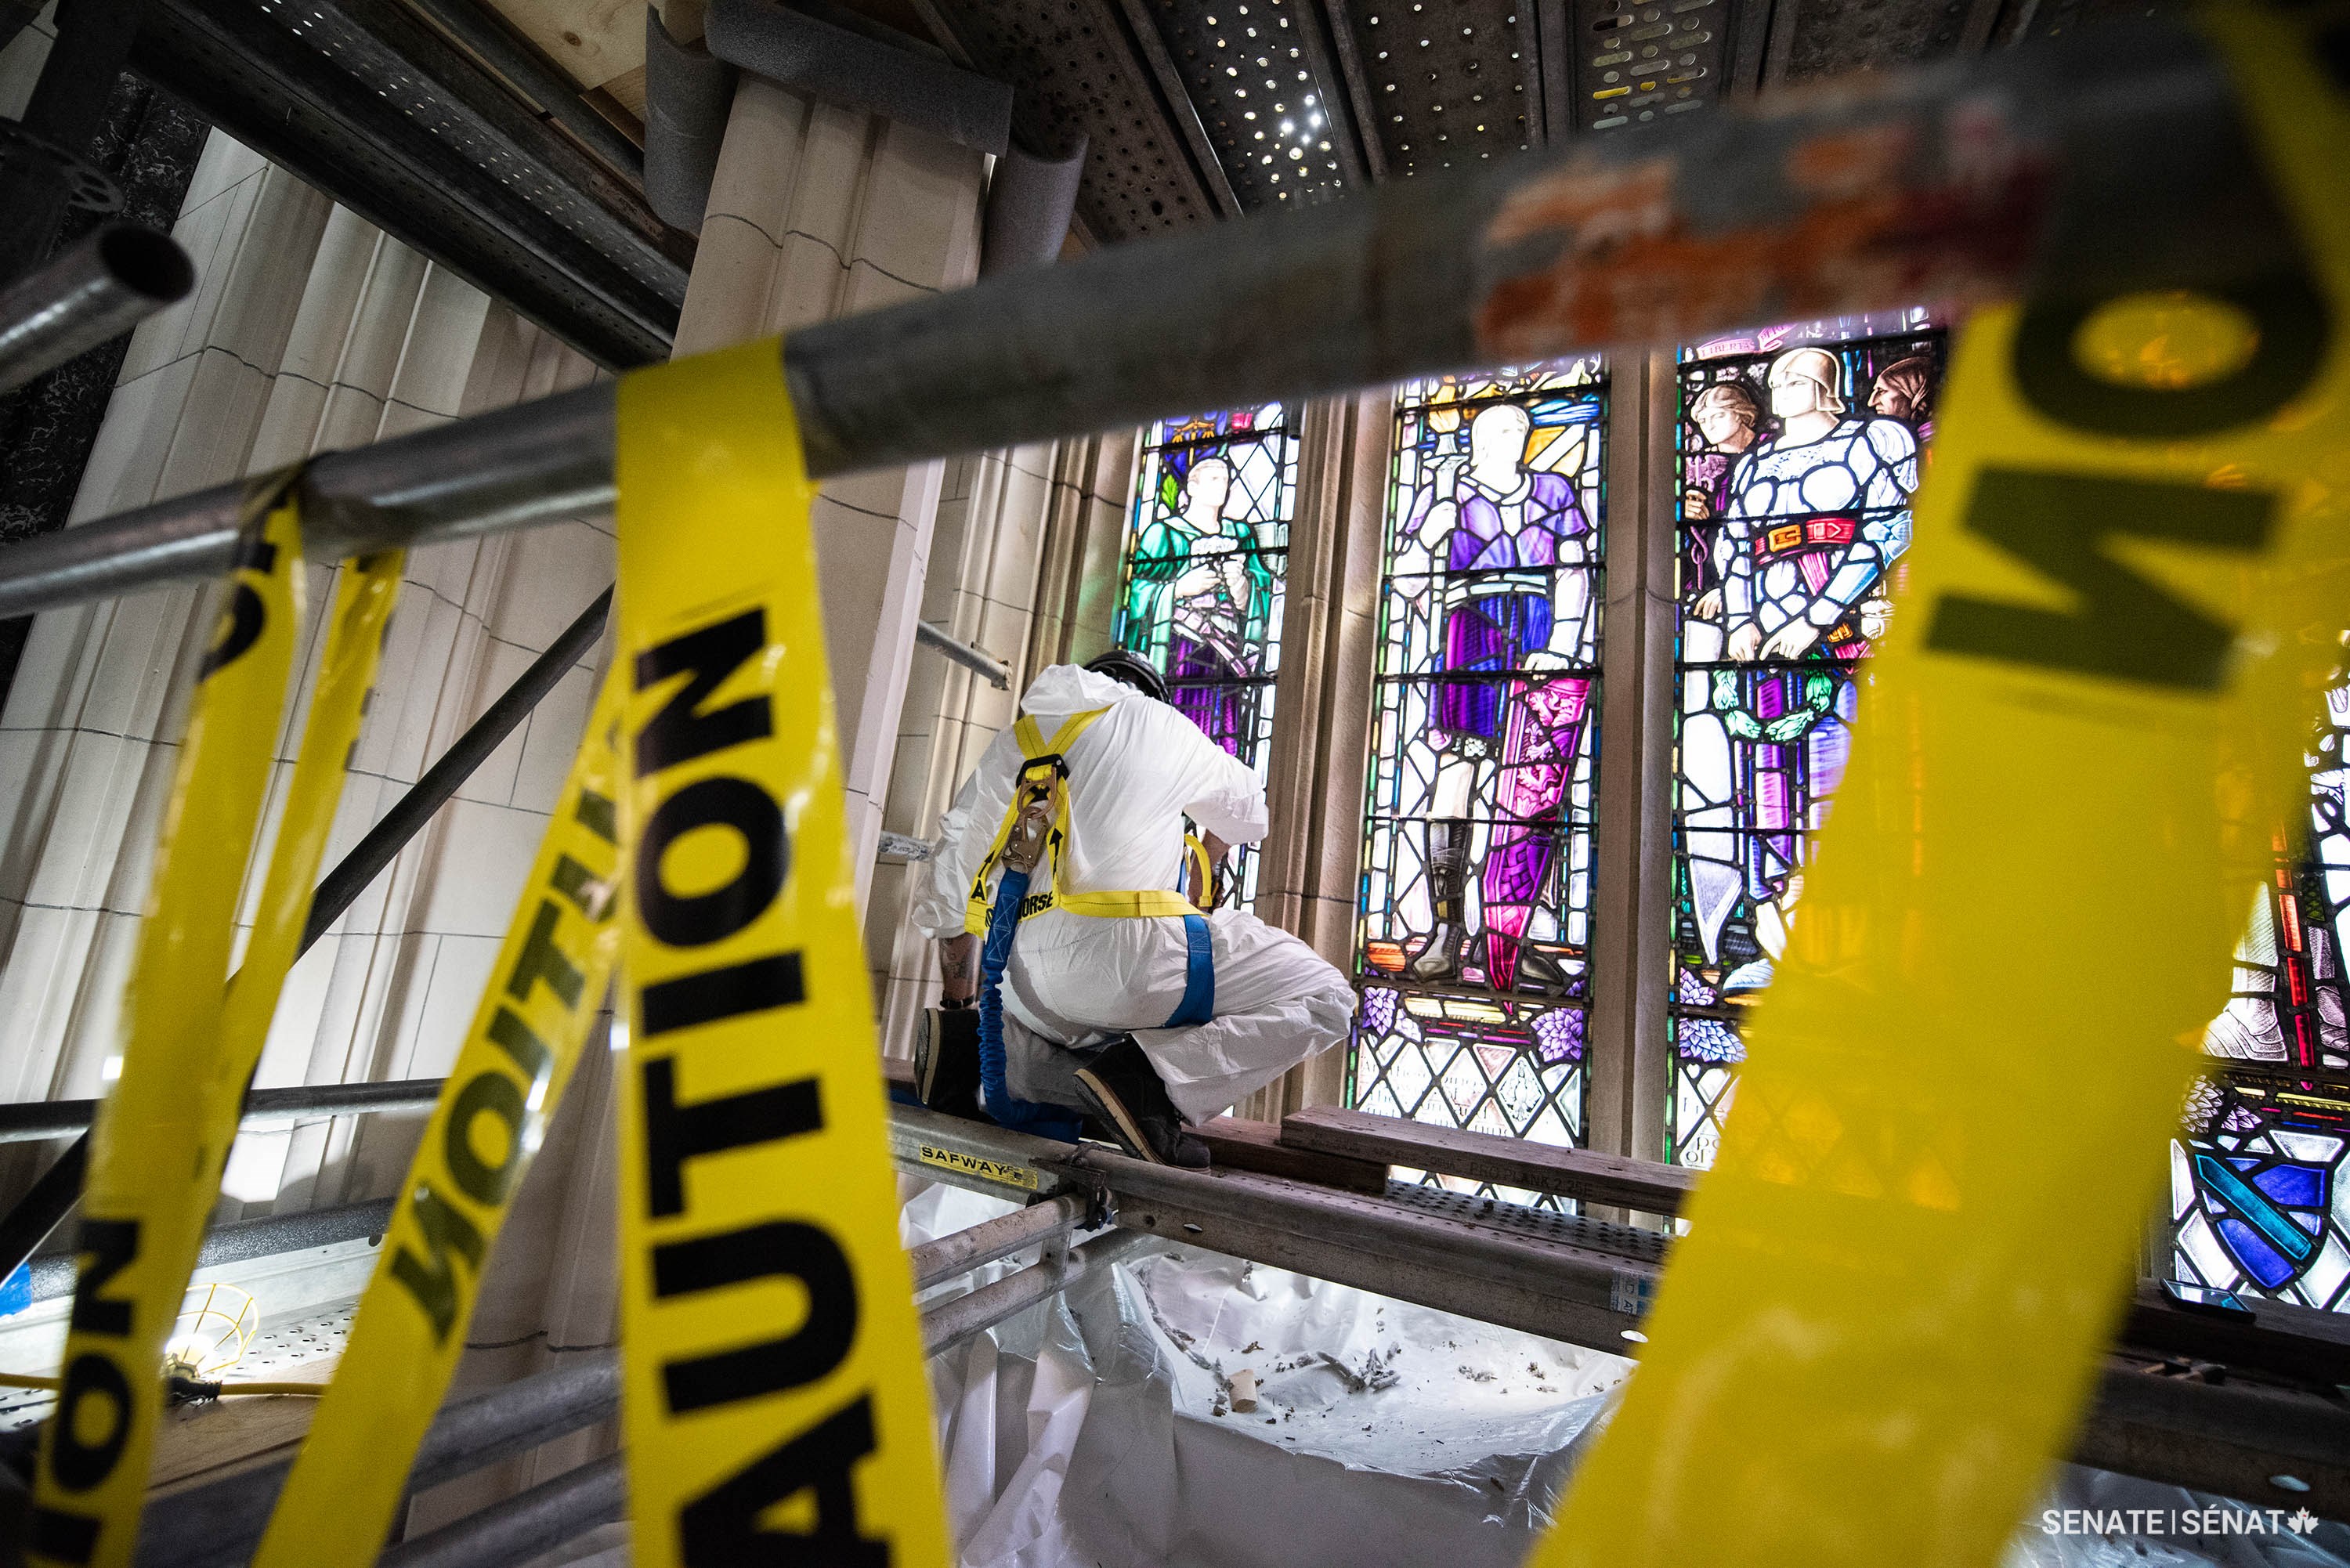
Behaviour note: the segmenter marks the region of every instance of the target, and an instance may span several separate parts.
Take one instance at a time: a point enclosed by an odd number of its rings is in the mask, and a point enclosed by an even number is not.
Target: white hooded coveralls
[[[1347,1035],[1355,996],[1344,976],[1300,940],[1243,911],[1220,909],[1208,915],[1214,980],[1213,1012],[1207,1023],[1165,1029],[1186,992],[1188,948],[1181,917],[1102,918],[1053,907],[1021,922],[1003,983],[1008,1075],[1016,1096],[1074,1104],[1054,1066],[1024,1034],[1058,1047],[1084,1046],[1118,1033],[1133,1033],[1187,1121],[1203,1122]],[[1185,866],[1184,819],[1234,846],[1260,842],[1269,827],[1265,804],[1254,775],[1170,706],[1093,671],[1062,664],[1044,670],[1020,701],[1047,738],[1071,715],[1108,708],[1067,746],[1070,843],[1063,849],[1062,885],[1070,893],[1180,888]],[[939,940],[963,934],[972,882],[1003,824],[1024,756],[1010,727],[998,734],[943,817],[914,904],[917,925]]]

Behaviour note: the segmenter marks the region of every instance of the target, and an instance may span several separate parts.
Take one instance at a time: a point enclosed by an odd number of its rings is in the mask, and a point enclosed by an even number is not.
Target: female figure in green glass
[[[1140,530],[1133,558],[1127,621],[1129,645],[1163,663],[1172,703],[1225,752],[1249,762],[1259,698],[1255,679],[1263,674],[1274,597],[1274,573],[1263,556],[1256,526],[1246,517],[1227,516],[1232,491],[1232,465],[1220,455],[1196,455],[1180,473],[1176,500],[1160,496],[1156,515]]]

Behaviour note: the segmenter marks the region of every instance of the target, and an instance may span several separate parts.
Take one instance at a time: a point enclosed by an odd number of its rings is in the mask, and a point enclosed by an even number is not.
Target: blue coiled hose
[[[983,1105],[990,1117],[1001,1127],[1068,1143],[1079,1141],[1082,1119],[1066,1108],[1014,1099],[1008,1088],[1003,1033],[1001,985],[1019,919],[1019,911],[1030,884],[1030,873],[1003,867],[982,951],[979,1009],[979,1039]]]

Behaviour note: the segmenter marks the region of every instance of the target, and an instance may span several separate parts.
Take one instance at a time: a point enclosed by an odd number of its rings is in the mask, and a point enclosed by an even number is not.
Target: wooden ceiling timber
[[[643,68],[644,0],[486,0],[490,7],[584,90],[598,88]]]

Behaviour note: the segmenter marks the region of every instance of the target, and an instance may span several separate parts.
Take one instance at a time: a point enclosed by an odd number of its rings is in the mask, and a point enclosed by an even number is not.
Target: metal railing
[[[590,604],[490,707],[468,728],[322,880],[315,890],[298,952],[307,951],[590,648],[600,634],[613,595],[608,588]],[[75,1204],[86,1175],[88,1144],[85,1132],[49,1167],[0,1221],[0,1279],[25,1262]],[[0,1117],[13,1114],[21,1125],[40,1127],[66,1115],[60,1104],[7,1106]],[[392,1085],[332,1085],[300,1091],[268,1091],[285,1096],[272,1104],[294,1103],[304,1093],[352,1093],[398,1097]],[[72,1129],[58,1126],[55,1133],[37,1131],[11,1136],[39,1138]],[[390,1108],[385,1104],[354,1106],[355,1110]],[[72,1126],[87,1127],[88,1113]],[[73,1102],[94,1111],[95,1102]]]
[[[978,674],[997,690],[1008,689],[1010,678],[1009,665],[982,648],[955,638],[945,628],[931,622],[917,620],[915,631],[917,643],[930,648]]]
[[[1047,1201],[915,1250],[915,1273],[927,1284],[941,1282],[1034,1245],[1047,1249],[1039,1262],[927,1309],[921,1322],[927,1353],[936,1355],[1050,1298],[1084,1275],[1150,1241],[1146,1235],[1112,1231],[1073,1250],[1065,1244],[1084,1207],[1073,1200]],[[409,1480],[411,1492],[423,1490],[604,1420],[618,1409],[619,1380],[617,1356],[602,1349],[577,1353],[576,1362],[451,1404],[436,1417],[416,1456]],[[622,1456],[602,1457],[391,1549],[380,1558],[384,1568],[479,1568],[531,1559],[624,1513],[625,1491]],[[245,1561],[265,1525],[292,1465],[288,1460],[250,1469],[161,1499],[146,1511],[136,1560],[139,1568],[224,1568]]]
[[[1472,366],[1536,360],[1625,343],[1676,343],[1764,319],[2009,297],[2024,291],[2105,294],[2183,286],[2229,287],[2293,267],[2294,238],[2249,151],[2226,70],[2185,23],[2157,16],[1910,73],[1875,74],[1762,112],[1714,111],[1649,130],[1388,184],[1323,205],[1285,209],[988,278],[972,287],[795,330],[782,354],[810,471],[818,477],[1142,423],[1170,414],[1382,384]],[[316,460],[302,481],[305,517],[320,556],[527,526],[611,502],[614,388],[605,383]],[[0,617],[226,570],[243,486],[225,484],[0,550]]]
[[[194,286],[194,267],[183,250],[168,235],[130,224],[108,223],[43,266],[0,290],[0,393],[4,393],[130,329],[145,317],[184,297]]]

